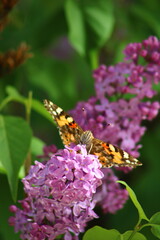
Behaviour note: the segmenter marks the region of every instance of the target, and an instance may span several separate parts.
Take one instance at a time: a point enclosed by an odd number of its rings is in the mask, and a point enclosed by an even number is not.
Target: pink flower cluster
[[[52,240],[61,234],[64,234],[64,239],[67,240],[73,239],[71,233],[73,233],[76,237],[80,232],[84,231],[87,222],[93,218],[98,217],[93,210],[95,204],[92,199],[97,187],[101,185],[101,181],[103,174],[100,169],[101,165],[95,155],[88,154],[84,146],[77,146],[59,151],[55,154],[44,164],[36,161],[34,166],[32,166],[28,176],[23,179],[24,189],[27,196],[24,200],[20,201],[22,208],[21,210],[15,206],[11,206],[10,209],[15,215],[9,219],[10,225],[14,226],[16,232],[20,231],[21,233],[20,238],[26,240],[46,240],[44,239]]]
[[[150,37],[141,43],[136,43],[130,44],[126,47],[125,52],[126,56],[124,62],[118,63],[117,65],[108,67],[104,65],[95,70],[93,75],[95,79],[95,90],[96,96],[91,98],[85,102],[79,102],[74,110],[70,112],[83,129],[91,130],[93,132],[94,136],[100,139],[116,145],[127,151],[135,157],[139,156],[138,150],[141,146],[139,142],[146,129],[142,124],[142,120],[151,120],[156,117],[160,108],[160,103],[157,101],[149,101],[156,95],[156,91],[153,89],[153,85],[160,82],[160,41],[155,37]],[[143,61],[143,65],[139,63]],[[82,109],[86,109],[83,112]]]

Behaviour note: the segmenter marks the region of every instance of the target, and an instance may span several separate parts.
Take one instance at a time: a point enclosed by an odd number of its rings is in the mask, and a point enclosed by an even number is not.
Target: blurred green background
[[[12,49],[17,49],[20,44],[25,42],[34,56],[8,74],[2,75],[0,79],[0,103],[8,96],[7,86],[11,86],[15,88],[21,96],[28,97],[28,92],[32,91],[33,97],[39,105],[46,98],[53,101],[66,110],[72,109],[78,101],[87,100],[89,97],[94,95],[94,80],[91,72],[101,64],[113,65],[123,60],[123,55],[122,51],[127,44],[133,42],[140,42],[152,35],[160,37],[160,13],[159,15],[160,4],[160,0],[83,0],[61,0],[57,1],[43,0],[19,1],[8,14],[8,23],[0,34],[0,48],[2,53]],[[142,145],[140,161],[145,164],[141,167],[122,177],[134,190],[148,217],[160,210],[160,155],[159,151],[160,145],[160,121],[158,116],[155,120],[149,123],[144,123],[148,129],[141,142]],[[45,116],[42,109],[35,104],[35,108],[31,112],[30,123],[34,136],[49,144],[55,144],[59,147],[63,147],[56,128]],[[129,200],[123,209],[114,215],[109,214],[101,217],[95,222],[107,228],[117,228],[121,233],[134,227],[137,221],[137,211]],[[5,174],[0,174],[0,181],[1,190],[0,199],[0,240],[19,239],[18,235],[14,235],[13,228],[8,226],[7,219],[11,215],[8,210],[8,206],[14,203],[11,196],[7,179]],[[26,118],[25,110],[25,105],[16,100],[10,102],[3,108],[1,113]],[[22,185],[19,181],[19,189],[17,199],[23,199]],[[148,231],[144,231],[148,239],[157,239]]]

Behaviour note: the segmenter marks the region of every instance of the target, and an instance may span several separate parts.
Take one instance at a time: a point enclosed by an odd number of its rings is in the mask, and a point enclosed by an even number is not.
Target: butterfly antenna
[[[87,125],[87,112],[85,108],[83,106],[82,109],[82,113],[84,122],[82,123],[85,125]]]

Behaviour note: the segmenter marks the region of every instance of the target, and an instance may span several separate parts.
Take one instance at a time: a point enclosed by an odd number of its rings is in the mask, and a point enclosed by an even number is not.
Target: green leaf
[[[99,240],[105,240],[109,239],[116,240],[120,239],[120,233],[116,230],[115,229],[107,230],[101,227],[97,226],[96,226],[92,228],[87,231],[84,235],[83,240],[94,240],[92,239]]]
[[[160,212],[155,213],[150,219],[149,222],[152,223],[159,224],[160,226]]]
[[[33,137],[31,143],[31,150],[32,154],[36,155],[37,156],[42,154],[43,152],[43,148],[45,144],[42,140],[36,137]]]
[[[147,240],[145,236],[143,234],[136,232],[138,233],[135,233],[133,237],[130,239],[135,240]],[[126,231],[123,235],[122,233],[123,239],[124,240],[129,240],[129,238],[133,232],[134,231]]]
[[[96,1],[98,0],[83,0],[82,2],[85,19],[85,20],[88,24],[91,30],[91,33],[95,34],[93,36],[92,34],[88,36],[90,40],[89,42],[91,42],[91,40],[94,44],[94,48],[98,48],[104,45],[104,44],[110,37],[112,33],[114,27],[115,17],[114,19],[113,6],[113,1],[111,0],[105,0],[107,1],[102,0]],[[94,36],[94,40],[93,38]]]
[[[21,95],[20,94],[17,90],[17,89],[12,86],[8,86],[6,87],[6,91],[8,95],[8,96],[13,97],[11,98],[16,99],[21,102],[24,102],[25,98]]]
[[[152,226],[151,230],[154,235],[158,238],[160,239],[160,212],[158,212],[152,216],[149,222],[150,223],[155,224],[155,226]]]
[[[53,122],[52,118],[51,117],[49,113],[48,115],[48,113],[44,107],[43,103],[43,99],[42,102],[39,101],[35,99],[32,99],[32,109],[33,109],[38,113],[40,114],[52,122]],[[11,101],[15,101],[20,102],[24,104],[25,104],[28,99],[24,97],[21,95],[20,94],[15,88],[11,86],[7,86],[6,91],[7,92],[9,97],[10,97]],[[5,103],[5,100],[4,101]]]
[[[7,116],[7,117],[0,115],[0,160],[3,166],[6,171],[11,191],[13,199],[16,200],[17,188],[18,179],[18,175],[20,168],[22,165],[29,150],[31,141],[32,133],[30,128],[27,123],[23,119],[16,117]]]
[[[84,21],[83,17],[82,12],[78,4],[78,1],[72,0],[67,0],[66,3],[65,8],[66,16],[68,24],[69,32],[69,39],[74,48],[75,48],[80,55],[85,55],[85,32]]]
[[[132,6],[131,10],[135,15],[137,17],[142,21],[144,21],[144,25],[145,24],[151,28],[155,33],[155,35],[159,36],[160,35],[159,22],[159,15],[157,18],[156,14],[152,14],[154,13],[150,10],[150,8],[148,9],[144,7],[144,5],[137,4],[136,6],[136,4]]]
[[[47,99],[48,98],[56,103],[64,102],[64,99],[68,99],[67,103],[69,100],[73,103],[75,98],[78,99],[77,94],[78,96],[77,90],[78,92],[77,84],[79,77],[85,77],[82,74],[77,72],[77,68],[76,63],[77,59],[75,58],[72,63],[72,60],[68,60],[67,62],[53,59],[48,57],[48,58],[42,54],[37,53],[36,57],[31,61],[27,63],[27,69],[28,81],[30,81],[31,86],[35,86],[33,87],[41,91],[37,93],[39,97],[40,100],[41,96],[41,92],[44,92],[42,101],[47,95]],[[42,66],[43,64],[43,69],[38,66]],[[82,71],[82,66],[80,70]],[[84,60],[83,63],[81,64],[84,64]],[[86,70],[85,68],[84,71]]]
[[[137,209],[138,211],[140,220],[143,219],[147,221],[149,221],[149,220],[145,214],[138,200],[137,199],[137,198],[133,190],[123,181],[116,181],[126,186],[126,188],[133,203]]]
[[[6,173],[5,169],[1,162],[0,163],[0,172],[2,173]]]
[[[21,96],[15,88],[11,86],[7,86],[6,89],[6,91],[8,95],[7,97],[3,99],[3,100],[0,104],[0,110],[4,108],[5,105],[8,105],[6,104],[12,101],[17,101],[23,103],[25,103],[25,98]]]

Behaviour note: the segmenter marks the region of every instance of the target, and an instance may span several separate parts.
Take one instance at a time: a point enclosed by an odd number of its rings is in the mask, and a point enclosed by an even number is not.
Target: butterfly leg
[[[93,145],[94,144],[91,144],[89,149],[87,149],[88,154],[91,152]]]

